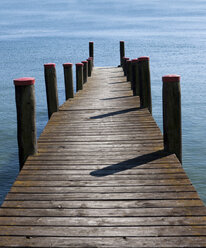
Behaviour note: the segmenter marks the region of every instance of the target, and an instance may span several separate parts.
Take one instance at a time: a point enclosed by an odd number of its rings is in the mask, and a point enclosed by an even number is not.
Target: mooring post
[[[90,57],[87,59],[88,63],[88,77],[91,77],[92,71],[92,62],[93,64],[92,59],[93,61],[92,57]]]
[[[142,57],[138,58],[139,69],[140,83],[140,104],[141,108],[148,108],[150,113],[152,113],[152,106],[151,89],[150,75],[149,62],[149,57]]]
[[[90,41],[89,44],[89,57],[92,57],[93,58],[92,60],[93,64],[92,62],[92,68],[94,66],[94,42]]]
[[[126,61],[130,59],[126,57],[123,57],[123,63],[122,68],[123,66],[124,76],[128,75],[127,74],[126,65]]]
[[[83,89],[83,64],[81,63],[77,63],[76,66],[76,92],[78,92],[78,91]]]
[[[136,83],[136,64],[138,63],[138,59],[132,59],[131,65],[132,69],[131,82],[131,89],[133,90],[133,94],[134,94]]]
[[[180,162],[182,163],[182,140],[181,117],[181,99],[180,80],[180,76],[178,75],[168,75],[162,77],[163,83],[163,121],[164,143],[164,149],[169,152],[174,153],[175,153]]]
[[[65,90],[66,101],[67,100],[70,98],[73,98],[74,97],[73,82],[73,73],[72,69],[73,65],[72,63],[65,63],[63,64],[64,74]]]
[[[120,65],[123,66],[123,58],[125,55],[125,46],[124,41],[120,41]]]
[[[57,87],[57,81],[55,64],[53,63],[47,63],[49,64],[44,64],[45,86],[46,85],[47,104],[48,108],[48,117],[50,120],[51,115],[59,110],[59,105]]]
[[[17,134],[19,154],[19,158],[20,170],[21,170],[26,160],[29,155],[34,155],[37,151],[36,125],[36,116],[35,93],[35,87],[34,89],[35,79],[33,78],[20,78],[14,80],[15,90],[16,103],[17,115]]]
[[[128,83],[130,81],[131,83],[132,71],[132,61],[130,60],[126,60],[126,64],[127,78]]]
[[[86,83],[87,82],[88,72],[88,61],[82,61],[81,64],[82,62],[84,66],[83,67],[83,82]]]
[[[135,64],[135,83],[133,91],[134,96],[140,96],[140,78],[139,65],[139,61],[137,58],[137,62]]]

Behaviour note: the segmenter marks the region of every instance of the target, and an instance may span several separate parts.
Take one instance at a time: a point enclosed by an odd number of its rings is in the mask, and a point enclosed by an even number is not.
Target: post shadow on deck
[[[128,113],[131,112],[140,110],[140,108],[136,107],[138,108],[132,108],[120,110],[112,112],[111,112],[104,114],[91,117],[89,118],[92,119],[100,119],[108,117],[117,115],[122,114]]]
[[[136,157],[128,160],[123,161],[119,163],[108,166],[101,169],[96,170],[91,172],[90,175],[93,176],[98,177],[102,177],[115,174],[119,172],[120,172],[131,169],[156,160],[159,159],[163,158],[169,155],[171,155],[172,154],[164,150],[160,150],[155,152],[154,152]]]

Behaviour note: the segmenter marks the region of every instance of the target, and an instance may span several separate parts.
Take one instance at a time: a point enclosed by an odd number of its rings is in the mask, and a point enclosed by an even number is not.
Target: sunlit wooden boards
[[[64,103],[58,113],[54,113],[38,141],[38,154],[30,156],[6,198],[0,210],[0,247],[206,247],[206,209],[176,157],[163,151],[162,134],[147,109],[139,109],[139,97],[132,97],[131,87],[123,75],[121,68],[95,68],[92,77],[84,86],[83,91],[78,92],[75,98]]]

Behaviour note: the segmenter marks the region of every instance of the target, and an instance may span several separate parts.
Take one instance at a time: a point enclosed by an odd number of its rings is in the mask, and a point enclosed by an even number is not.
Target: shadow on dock
[[[131,169],[135,167],[140,166],[142,165],[165,157],[171,155],[171,153],[169,153],[163,150],[159,150],[159,151],[154,152],[137,157],[115,164],[108,166],[104,168],[93,171],[89,174],[92,176],[98,177],[102,177],[115,174],[116,173]]]
[[[107,98],[99,99],[102,100],[112,100],[121,99],[133,97],[135,96],[122,96],[120,97]]]
[[[119,110],[121,111],[116,111],[105,114],[94,116],[89,118],[92,119],[99,119],[108,117],[117,115],[122,114],[128,113],[131,112],[140,110],[142,108],[128,108],[130,109]]]

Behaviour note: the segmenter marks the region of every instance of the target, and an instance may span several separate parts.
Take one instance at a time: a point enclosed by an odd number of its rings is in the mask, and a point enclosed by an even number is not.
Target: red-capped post
[[[86,83],[87,82],[88,72],[88,61],[82,61],[83,65],[84,65],[83,68],[83,83]]]
[[[125,57],[125,45],[124,41],[120,41],[120,65],[123,66],[123,57]]]
[[[132,77],[132,61],[130,60],[126,60],[126,64],[127,78],[128,83],[130,81],[131,83]]]
[[[130,59],[127,57],[123,57],[123,65],[122,65],[124,73],[124,76],[127,76],[126,63],[127,59],[128,60]]]
[[[88,77],[91,77],[92,71],[92,67],[93,59],[94,58],[90,57],[87,59],[88,63]]]
[[[163,120],[164,142],[164,149],[169,152],[174,153],[175,153],[180,162],[182,163],[182,139],[181,116],[181,99],[180,80],[180,76],[178,75],[167,75],[162,77],[163,85],[163,102],[162,100],[163,106]]]
[[[136,80],[135,76],[135,72],[136,68],[135,65],[137,64],[138,60],[139,59],[132,59],[131,62],[132,71],[131,80],[131,89],[134,90],[135,84],[135,78]]]
[[[93,64],[94,64],[94,42],[90,41],[89,44],[89,57],[92,57],[93,58],[92,62],[93,60]],[[93,67],[93,65],[91,66]]]
[[[149,61],[149,57],[145,57],[139,57],[138,60],[139,69],[140,83],[140,104],[141,108],[148,108],[151,114],[152,112],[152,104],[151,89],[150,74]]]
[[[47,63],[49,64],[44,64],[45,86],[46,85],[47,104],[48,108],[48,116],[49,120],[50,118],[55,111],[56,113],[59,109],[59,105],[57,87],[57,81],[55,64],[53,63]]]
[[[65,63],[63,64],[64,74],[65,90],[66,101],[67,100],[70,98],[73,98],[74,97],[73,82],[73,72],[72,68],[73,64],[71,63]]]
[[[81,63],[77,63],[76,66],[76,92],[78,92],[78,91],[83,89],[83,64]]]
[[[36,125],[36,115],[35,92],[35,87],[34,89],[35,79],[33,78],[20,78],[18,79],[14,79],[15,91],[16,104],[17,114],[17,135],[19,155],[19,160],[20,170],[21,170],[26,160],[29,155],[34,155],[37,151]]]

